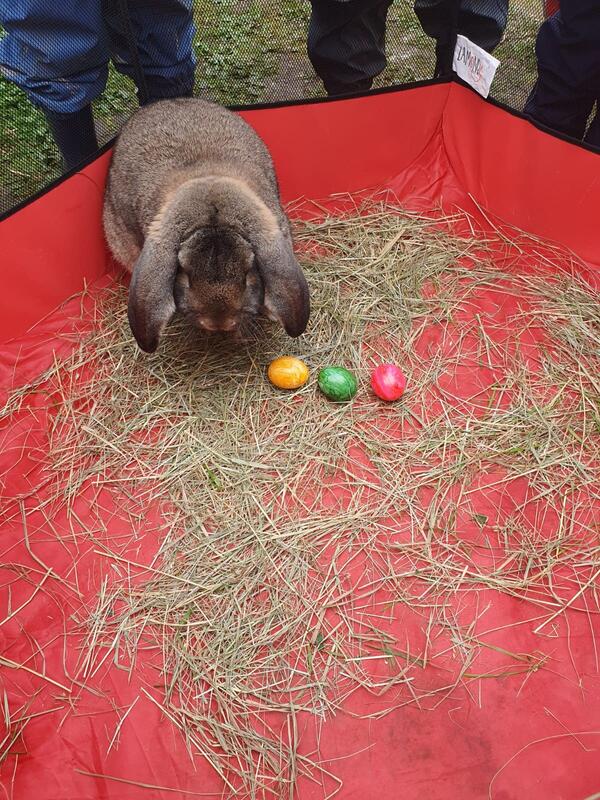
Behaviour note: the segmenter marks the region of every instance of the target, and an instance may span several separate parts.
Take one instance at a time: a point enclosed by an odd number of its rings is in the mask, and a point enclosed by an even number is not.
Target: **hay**
[[[349,215],[297,224],[297,239],[314,300],[308,335],[292,342],[273,329],[257,326],[243,346],[171,325],[158,354],[148,358],[138,351],[127,326],[123,288],[106,291],[98,308],[98,328],[35,383],[57,393],[49,457],[55,490],[37,510],[73,501],[83,489],[116,494],[136,536],[143,532],[146,506],[159,503],[165,521],[159,551],[149,565],[132,560],[99,531],[89,531],[106,566],[97,606],[87,620],[88,644],[79,666],[83,682],[110,660],[132,671],[139,653],[156,665],[157,685],[142,690],[182,732],[192,753],[204,755],[235,796],[292,797],[299,778],[317,781],[329,797],[339,784],[315,754],[301,754],[301,711],[325,721],[360,687],[378,701],[378,716],[406,703],[442,702],[460,681],[532,674],[547,663],[543,653],[516,653],[488,644],[477,624],[485,609],[472,599],[488,589],[521,598],[540,610],[539,630],[566,612],[599,613],[588,591],[595,583],[600,546],[592,512],[599,502],[600,299],[564,255],[523,236],[452,237],[455,219],[432,221],[375,201]],[[357,373],[362,387],[354,404],[331,405],[316,393],[314,381],[294,393],[277,393],[264,378],[268,361],[284,352],[301,356],[312,369],[339,362]],[[402,403],[385,407],[367,392],[369,365],[385,357],[404,366],[409,388]],[[401,614],[415,615],[423,632],[422,642],[398,641],[390,627]],[[419,678],[430,663],[443,663],[448,656],[458,664],[455,676],[419,688]],[[492,648],[509,663],[482,673],[474,664],[484,648]],[[518,484],[521,501],[508,512],[501,508],[502,494]],[[4,416],[17,410],[31,385],[10,395]],[[552,537],[539,531],[552,518]]]

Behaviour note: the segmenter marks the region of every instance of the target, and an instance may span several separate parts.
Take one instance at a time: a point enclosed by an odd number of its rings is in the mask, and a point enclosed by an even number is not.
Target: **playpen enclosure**
[[[272,150],[286,201],[378,186],[389,188],[405,205],[467,210],[483,231],[503,222],[568,247],[590,264],[600,264],[596,205],[589,200],[600,178],[597,155],[552,137],[453,82],[442,82],[340,102],[303,104],[243,112]],[[415,798],[477,797],[588,800],[598,791],[597,747],[598,735],[597,603],[592,586],[597,567],[591,560],[568,586],[575,600],[547,637],[533,637],[533,624],[519,627],[518,642],[501,638],[499,646],[518,654],[539,648],[552,658],[550,669],[506,680],[481,680],[482,696],[455,709],[443,705],[426,713],[413,709],[362,724],[343,713],[329,719],[322,743],[344,783],[344,798],[381,796]],[[44,521],[28,515],[27,496],[43,458],[53,399],[33,391],[4,427],[0,461],[5,514],[0,523],[12,566],[28,565],[14,583],[0,648],[8,693],[5,708],[16,728],[0,778],[9,797],[128,798],[183,796],[222,789],[206,771],[191,769],[184,742],[149,701],[138,703],[122,727],[123,745],[105,752],[120,717],[105,717],[105,698],[86,699],[84,713],[69,714],[62,726],[53,715],[65,699],[63,648],[53,643],[65,633],[55,603],[72,603],[70,589],[49,576],[45,585],[32,583],[28,570],[44,577],[28,548],[60,574],[72,575],[71,553],[57,546]],[[45,318],[67,297],[106,273],[107,259],[99,220],[108,152],[77,174],[2,221],[4,279],[0,318],[0,340],[16,338],[0,350],[0,386],[4,392],[35,380],[66,344],[63,316]],[[41,188],[58,172],[58,162],[43,130],[37,128],[32,145],[19,121],[25,118],[40,120],[12,89],[9,115],[2,118],[12,128],[23,162],[11,153],[4,208]],[[230,43],[210,69],[199,60],[197,91],[225,102],[272,101],[311,95],[304,82],[276,79],[277,69],[249,84],[248,73],[231,70]],[[503,61],[492,95],[520,109],[530,87],[520,60],[510,55],[519,40],[533,59],[534,33],[544,13],[540,5],[511,3],[511,17]],[[268,45],[260,55],[273,65],[273,39],[265,6],[219,3],[206,16],[217,31],[218,17],[245,42],[240,52],[256,65],[250,44],[261,32]],[[411,8],[397,3],[393,10],[423,45],[423,63],[408,49],[406,29],[396,37],[391,23],[387,57],[412,64],[389,81],[428,80],[433,66],[433,44],[420,33]],[[130,86],[112,74],[113,83],[98,103],[98,116],[109,139],[124,110],[136,107]],[[318,88],[304,54],[304,26],[294,24],[292,33],[280,8],[276,15],[316,94]],[[86,541],[78,568],[93,603],[97,597],[93,577],[102,569],[93,543]],[[123,671],[109,672],[110,695],[122,713],[135,698]],[[498,605],[489,624],[502,626],[526,613],[517,598]],[[515,34],[515,10],[536,19],[521,39]],[[142,551],[125,553],[126,557],[151,560],[156,540],[149,536]],[[30,710],[29,699],[35,698],[35,715],[21,736],[19,726]],[[303,785],[303,797],[322,798],[321,786]],[[50,523],[69,534],[61,509]],[[500,95],[511,63],[514,77],[505,85],[513,94]],[[306,24],[307,7],[296,4],[294,10]],[[592,613],[589,618],[575,602],[584,599]],[[20,601],[26,603],[23,615],[11,616]],[[43,655],[34,647],[37,639],[48,644]],[[24,536],[23,502],[30,539]],[[38,674],[18,668],[20,661]],[[75,621],[67,633],[77,635]]]

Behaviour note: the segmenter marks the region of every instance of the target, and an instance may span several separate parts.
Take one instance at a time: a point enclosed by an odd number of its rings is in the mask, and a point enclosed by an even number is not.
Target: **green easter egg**
[[[355,376],[345,368],[341,367],[331,366],[320,370],[318,377],[318,386],[325,396],[332,401],[341,402],[347,401],[353,398],[357,391],[358,385]]]

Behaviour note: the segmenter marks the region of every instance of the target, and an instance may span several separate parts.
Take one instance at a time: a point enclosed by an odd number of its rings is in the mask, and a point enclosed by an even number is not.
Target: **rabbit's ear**
[[[154,352],[157,348],[161,334],[173,316],[176,310],[174,298],[174,282],[178,266],[177,251],[166,246],[149,236],[146,241],[133,270],[129,291],[128,306],[128,317],[131,329],[136,340],[141,349],[149,353]]]
[[[280,231],[273,237],[260,237],[254,244],[258,269],[264,285],[264,305],[270,317],[280,322],[289,336],[296,337],[305,332],[310,313],[309,289],[301,268],[294,255],[291,235]]]

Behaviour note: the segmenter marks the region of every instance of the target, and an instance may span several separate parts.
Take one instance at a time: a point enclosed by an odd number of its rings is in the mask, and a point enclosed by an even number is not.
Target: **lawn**
[[[198,61],[196,93],[227,104],[244,104],[262,101],[318,96],[324,92],[306,56],[306,33],[311,5],[304,0],[195,0],[196,28],[195,50]],[[42,114],[30,104],[21,90],[0,77],[0,211],[7,209],[60,174],[61,161]],[[535,78],[534,40],[542,17],[541,1],[521,0],[512,4],[506,38],[495,53],[502,62],[493,89],[496,98],[520,109]],[[423,33],[410,3],[397,1],[389,11],[387,36],[388,67],[376,82],[378,86],[430,78],[434,64],[433,43]],[[112,137],[126,114],[137,106],[133,82],[111,69],[108,85],[94,105],[100,141],[105,141]]]

